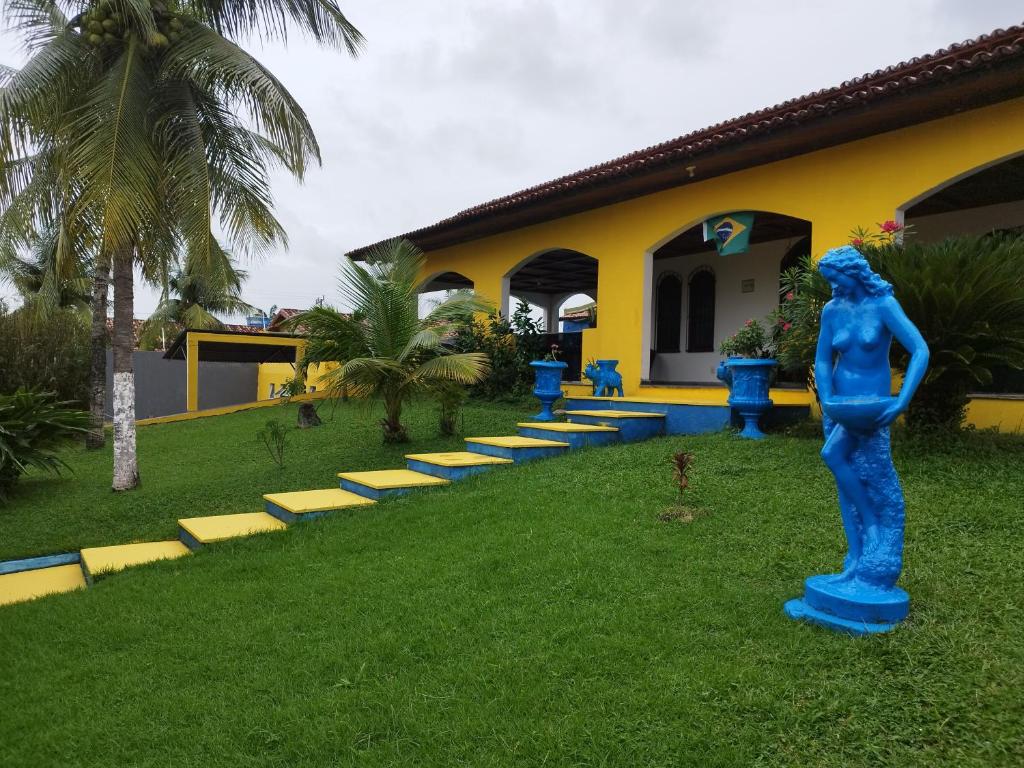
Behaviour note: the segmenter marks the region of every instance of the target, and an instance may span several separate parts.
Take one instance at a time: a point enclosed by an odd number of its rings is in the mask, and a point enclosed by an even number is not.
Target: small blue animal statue
[[[624,397],[621,374],[614,369],[619,360],[598,360],[596,365],[592,363],[588,363],[585,369],[585,377],[593,382],[593,396],[604,396],[613,397],[617,391],[618,397]]]
[[[889,427],[906,408],[926,372],[930,350],[893,295],[892,286],[875,273],[862,255],[850,245],[828,251],[818,263],[818,271],[832,286],[832,298],[822,310],[815,369],[816,380],[824,416],[825,443],[820,455],[835,477],[839,507],[848,547],[841,572],[808,577],[803,598],[789,601],[784,608],[791,618],[807,620],[855,635],[890,630],[907,616],[910,596],[896,585],[903,566],[904,500],[891,454]],[[893,338],[911,353],[901,387],[895,397],[891,393],[892,380],[888,351]]]

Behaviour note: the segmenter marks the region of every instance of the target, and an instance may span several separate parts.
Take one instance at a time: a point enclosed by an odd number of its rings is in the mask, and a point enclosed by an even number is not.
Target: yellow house
[[[914,226],[917,239],[1024,227],[1024,28],[1014,26],[666,142],[465,210],[436,224],[405,234],[428,254],[423,291],[470,286],[506,311],[518,297],[542,308],[550,329],[568,297],[584,293],[597,302],[597,325],[583,332],[583,358],[618,358],[627,399],[723,402],[727,393],[714,380],[718,344],[749,318],[764,318],[779,302],[779,272],[803,254],[818,255],[849,240],[851,229],[891,220]],[[702,223],[718,214],[755,212],[750,249],[744,254],[722,257],[702,235]],[[1024,418],[1021,392],[975,396],[968,415],[976,424],[1020,431]],[[772,390],[776,403],[810,403],[806,388]],[[583,394],[587,387],[569,385],[570,393]]]

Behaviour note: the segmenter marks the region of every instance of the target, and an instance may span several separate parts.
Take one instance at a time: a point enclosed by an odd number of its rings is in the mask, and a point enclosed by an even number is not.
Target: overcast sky
[[[857,76],[977,35],[1024,21],[1021,0],[785,1],[735,0],[729,4],[668,0],[340,0],[344,12],[368,39],[360,58],[320,50],[299,37],[284,45],[248,46],[281,79],[307,111],[322,147],[323,163],[301,186],[282,173],[273,180],[278,214],[290,236],[290,248],[258,263],[249,263],[245,297],[258,307],[305,307],[321,296],[334,303],[338,259],[349,249],[429,224],[467,207],[664,140]],[[20,42],[9,32],[0,32],[0,63],[21,65]],[[136,316],[146,317],[156,305],[157,292],[140,286],[136,292]]]

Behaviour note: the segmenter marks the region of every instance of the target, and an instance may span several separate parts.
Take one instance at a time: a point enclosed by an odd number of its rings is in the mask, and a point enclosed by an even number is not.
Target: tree
[[[479,381],[489,371],[489,361],[482,352],[453,352],[446,344],[458,328],[470,323],[474,313],[485,312],[490,307],[470,291],[455,291],[420,318],[418,288],[425,261],[423,253],[409,241],[393,240],[374,248],[363,265],[344,258],[338,288],[345,303],[355,308],[353,315],[343,314],[330,307],[316,306],[292,319],[295,325],[305,327],[309,342],[302,365],[336,362],[341,364],[325,372],[322,380],[330,392],[382,401],[385,412],[381,424],[385,442],[406,442],[409,437],[401,419],[403,405],[416,396],[432,396],[439,384],[452,381],[464,386]]]
[[[247,273],[238,269],[227,254],[223,254],[217,263],[200,267],[187,260],[184,268],[169,277],[167,292],[155,311],[142,327],[141,345],[145,348],[154,348],[164,340],[169,329],[174,334],[181,328],[208,329],[219,329],[224,325],[213,313],[225,313],[234,314],[255,312],[255,308],[241,298],[241,287]]]
[[[62,3],[57,0],[6,0],[3,17],[22,37],[31,56],[22,70],[0,70],[0,206],[25,222],[35,218],[61,220],[71,233],[96,224],[96,283],[110,265],[114,290],[114,490],[131,489],[139,483],[135,439],[132,320],[135,266],[150,281],[168,273],[178,252],[199,268],[214,264],[222,250],[213,233],[217,228],[238,252],[256,256],[287,240],[273,213],[267,171],[277,164],[301,179],[309,163],[321,161],[315,136],[301,107],[275,77],[233,41],[254,35],[283,40],[292,26],[324,45],[344,47],[354,55],[363,39],[332,0],[91,0]],[[36,160],[43,150],[48,160],[42,168]]]

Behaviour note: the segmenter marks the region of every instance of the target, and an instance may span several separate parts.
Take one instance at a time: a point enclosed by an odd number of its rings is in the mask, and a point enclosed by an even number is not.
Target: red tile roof
[[[722,147],[738,144],[783,128],[792,127],[842,112],[889,100],[893,97],[974,73],[980,74],[1003,63],[1024,60],[1024,26],[1013,26],[930,53],[804,96],[684,135],[679,137],[470,208],[432,225],[407,233],[403,236],[422,245],[425,239],[440,241],[434,247],[450,244],[443,235],[485,218],[509,213],[621,180],[636,177],[672,165],[681,166]],[[932,115],[921,113],[912,122],[933,119]],[[962,108],[963,104],[947,104],[946,113]],[[446,238],[452,242],[461,242],[483,235],[477,234],[460,239]],[[366,246],[349,254],[357,257],[372,246]],[[1004,99],[1018,94],[999,91]],[[617,198],[623,199],[637,195],[626,193]],[[524,225],[515,223],[505,229]]]

